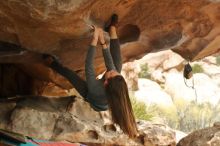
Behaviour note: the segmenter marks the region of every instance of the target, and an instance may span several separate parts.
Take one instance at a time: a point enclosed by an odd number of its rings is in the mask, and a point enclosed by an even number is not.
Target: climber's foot
[[[104,31],[109,32],[111,26],[113,26],[117,27],[118,23],[118,15],[117,14],[113,14],[110,19],[106,22],[104,29]]]

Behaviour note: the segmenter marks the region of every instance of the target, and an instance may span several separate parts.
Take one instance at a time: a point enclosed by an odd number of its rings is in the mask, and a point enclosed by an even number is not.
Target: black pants
[[[86,81],[79,77],[76,72],[73,71],[68,68],[63,66],[63,65],[58,62],[54,61],[51,65],[50,67],[55,71],[65,77],[74,87],[80,94],[82,96],[85,98],[86,98],[88,91]],[[122,65],[121,58],[120,44],[118,39],[111,39],[110,42],[110,52],[113,59],[113,61],[117,71],[120,72],[121,70]]]

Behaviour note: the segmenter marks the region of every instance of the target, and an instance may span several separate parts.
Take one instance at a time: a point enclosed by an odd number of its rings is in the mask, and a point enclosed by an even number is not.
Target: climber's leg
[[[71,70],[66,67],[64,67],[61,63],[60,64],[58,60],[57,62],[57,59],[52,56],[49,55],[50,59],[52,58],[52,60],[49,66],[55,71],[65,77],[74,87],[79,93],[79,94],[85,98],[86,98],[88,90],[87,91],[87,86],[86,81],[79,77],[76,72],[75,72]],[[46,57],[45,59],[47,59]]]
[[[120,46],[119,40],[117,34],[117,28],[118,20],[118,16],[117,14],[113,14],[110,20],[110,22],[109,26],[106,27],[105,30],[108,30],[110,38],[110,49],[111,55],[113,59],[113,61],[117,71],[120,72],[121,72],[122,64],[122,60]]]

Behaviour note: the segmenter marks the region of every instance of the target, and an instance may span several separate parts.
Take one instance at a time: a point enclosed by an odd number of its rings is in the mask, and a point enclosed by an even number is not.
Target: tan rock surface
[[[220,3],[216,1],[202,0],[197,1],[175,0],[152,0],[148,1],[144,0],[112,0],[108,1],[98,0],[34,0],[30,1],[8,0],[0,1],[0,40],[2,41],[16,44],[36,53],[26,53],[18,55],[9,51],[8,47],[1,43],[1,49],[0,62],[23,63],[27,63],[27,59],[30,67],[32,62],[41,62],[38,53],[43,52],[55,54],[59,57],[64,65],[76,71],[83,76],[85,55],[90,40],[91,34],[88,24],[103,26],[105,21],[114,13],[118,14],[120,18],[118,31],[122,44],[123,61],[126,61],[138,58],[151,51],[155,52],[171,48],[185,58],[189,58],[194,60],[215,53],[219,51],[219,46],[218,42],[220,30],[219,25],[220,21],[219,17]],[[95,63],[97,72],[100,73],[104,70],[104,66],[100,49],[98,49]],[[53,76],[49,77],[44,75],[45,81],[53,78],[52,81],[57,84]],[[36,73],[41,72],[50,72],[46,69],[36,70]],[[62,84],[65,89],[72,88],[64,85],[66,81],[63,78]]]

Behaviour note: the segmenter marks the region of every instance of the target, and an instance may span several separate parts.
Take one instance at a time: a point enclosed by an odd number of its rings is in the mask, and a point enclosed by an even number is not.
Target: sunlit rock
[[[166,75],[165,90],[173,99],[183,99],[187,101],[196,101],[199,103],[209,102],[210,103],[213,105],[216,105],[220,99],[220,96],[218,91],[220,90],[219,86],[208,76],[204,74],[200,73],[194,74],[194,76],[192,79],[183,81],[185,80],[182,74],[180,73],[170,73]],[[195,89],[192,88],[194,87]]]
[[[140,79],[138,80],[139,90],[135,92],[135,95],[136,99],[143,102],[147,105],[153,105],[155,104],[159,106],[168,107],[172,107],[174,106],[171,98],[167,93],[163,91],[161,87],[157,83],[147,79]]]

